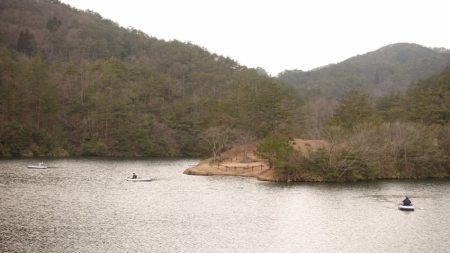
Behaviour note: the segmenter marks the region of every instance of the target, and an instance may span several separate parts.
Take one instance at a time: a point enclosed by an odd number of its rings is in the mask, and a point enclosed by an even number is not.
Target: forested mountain
[[[339,97],[343,94],[352,89],[362,89],[368,91],[372,97],[377,97],[389,94],[394,91],[404,91],[409,85],[439,72],[450,64],[450,51],[442,48],[436,49],[427,48],[416,44],[400,43],[383,47],[375,51],[353,57],[339,63],[326,66],[306,72],[299,70],[288,70],[279,74],[278,78],[286,82],[302,88],[305,90],[313,90],[329,97]]]
[[[91,11],[80,11],[54,0],[1,0],[0,5],[0,156],[77,155],[148,156],[195,156],[207,154],[218,138],[227,138],[227,143],[240,142],[261,137],[272,131],[288,131],[294,109],[299,105],[298,97],[293,89],[271,78],[240,65],[233,60],[211,53],[200,47],[188,43],[158,40],[132,28],[123,28]]]

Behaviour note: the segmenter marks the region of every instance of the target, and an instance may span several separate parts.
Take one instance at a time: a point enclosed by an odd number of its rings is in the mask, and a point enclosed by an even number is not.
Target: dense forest
[[[93,12],[76,10],[56,1],[6,0],[0,2],[0,96],[1,138],[0,153],[4,156],[43,156],[81,155],[124,156],[197,156],[209,154],[208,140],[225,129],[232,143],[262,137],[269,131],[286,129],[290,127],[289,115],[299,106],[300,101],[295,90],[273,79],[240,65],[233,60],[211,53],[200,47],[187,43],[158,40],[132,28],[125,29]]]
[[[259,140],[259,152],[262,157],[269,153],[280,176],[287,180],[310,180],[314,178],[335,181],[394,178],[448,177],[450,173],[450,55],[448,50],[427,48],[413,44],[395,44],[367,54],[351,58],[341,63],[308,72],[296,71],[285,71],[276,78],[269,77],[264,70],[247,68],[228,58],[209,52],[203,48],[189,43],[159,40],[132,28],[124,28],[91,11],[81,11],[54,0],[1,0],[0,5],[0,157],[60,156],[76,156],[80,155],[137,157],[214,156],[228,148]],[[331,146],[308,155],[299,153],[288,146],[290,137],[327,140]]]

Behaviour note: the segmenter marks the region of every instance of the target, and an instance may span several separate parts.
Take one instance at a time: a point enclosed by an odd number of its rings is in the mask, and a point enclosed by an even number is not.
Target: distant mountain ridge
[[[287,70],[279,74],[278,78],[285,82],[307,90],[318,90],[324,95],[332,97],[338,97],[350,89],[363,89],[368,91],[371,95],[376,97],[385,95],[395,91],[403,91],[411,84],[428,77],[441,71],[450,63],[450,50],[442,48],[428,48],[420,45],[408,43],[398,43],[383,47],[375,51],[352,57],[340,63],[329,65],[309,71],[293,70]]]

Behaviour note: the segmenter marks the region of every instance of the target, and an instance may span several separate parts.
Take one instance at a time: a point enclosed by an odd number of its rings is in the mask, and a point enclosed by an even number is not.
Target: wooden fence
[[[218,169],[226,171],[235,171],[239,169],[241,169],[251,171],[262,171],[264,166],[263,164],[255,165],[237,166],[232,166],[220,164],[218,164],[217,167]]]

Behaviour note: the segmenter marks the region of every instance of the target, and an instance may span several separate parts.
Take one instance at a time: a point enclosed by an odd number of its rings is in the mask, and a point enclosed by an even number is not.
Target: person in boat
[[[403,205],[408,206],[410,206],[412,202],[411,203],[410,199],[406,196],[404,200],[402,201]]]
[[[133,179],[137,179],[137,176],[134,172],[131,178]]]

